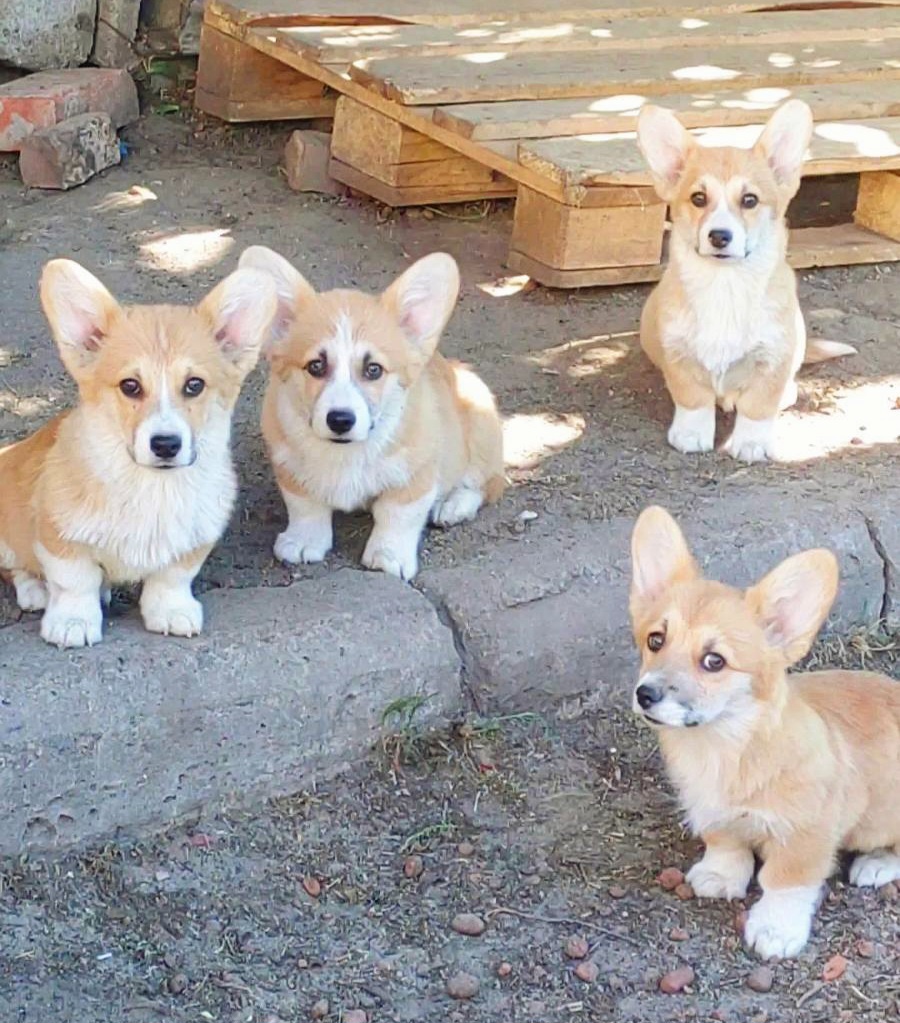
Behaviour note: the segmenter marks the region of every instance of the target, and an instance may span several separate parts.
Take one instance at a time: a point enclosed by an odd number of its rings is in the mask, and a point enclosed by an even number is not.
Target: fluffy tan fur
[[[880,885],[900,876],[900,806],[895,793],[900,781],[900,684],[884,676],[866,672],[828,671],[788,676],[785,669],[806,654],[834,599],[838,581],[837,561],[829,551],[811,551],[789,558],[746,593],[702,578],[676,523],[660,508],[649,508],[639,517],[633,533],[632,622],[642,662],[634,709],[657,729],[665,761],[693,829],[702,836],[707,852],[688,877],[700,896],[742,898],[754,871],[754,853],[763,860],[758,879],[764,894],[749,915],[746,938],[763,957],[794,955],[805,945],[819,888],[834,867],[839,849],[856,852],[850,880],[859,885]]]

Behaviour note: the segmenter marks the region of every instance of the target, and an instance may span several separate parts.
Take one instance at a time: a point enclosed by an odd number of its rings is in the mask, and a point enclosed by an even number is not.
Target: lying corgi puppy
[[[640,341],[650,360],[661,370],[676,409],[667,440],[683,453],[711,451],[714,445],[716,405],[736,413],[733,433],[724,448],[734,457],[749,463],[773,457],[773,428],[778,411],[795,403],[797,395],[795,376],[801,364],[856,353],[850,345],[821,341],[807,343],[794,274],[786,261],[787,231],[784,218],[789,202],[799,189],[801,165],[814,128],[810,108],[800,100],[791,100],[775,111],[752,149],[701,147],[670,111],[648,104],[638,118],[638,141],[659,196],[669,204],[672,224],[668,262],[663,277],[646,302],[641,318]]]
[[[47,642],[64,647],[91,645],[102,640],[101,594],[110,583],[144,582],[139,606],[147,630],[190,637],[202,629],[203,611],[191,590],[192,580],[226,527],[237,491],[230,450],[231,413],[243,380],[257,361],[259,349],[277,311],[277,297],[270,279],[259,271],[239,270],[220,283],[197,307],[121,306],[93,275],[73,261],[59,259],[47,263],[40,284],[41,300],[64,364],[79,386],[79,405],[52,420],[30,437],[0,450],[0,566],[12,577],[20,608],[44,611],[40,633]]]
[[[362,557],[363,565],[409,580],[418,570],[418,545],[426,522],[449,525],[473,518],[483,503],[497,500],[504,489],[501,422],[492,396],[483,382],[465,367],[445,360],[435,349],[458,296],[459,272],[451,256],[436,253],[419,260],[378,297],[346,289],[318,294],[284,258],[263,246],[245,250],[239,265],[269,272],[279,293],[283,329],[268,351],[272,369],[262,411],[262,431],[290,519],[274,546],[275,557],[290,563],[322,561],[333,545],[332,514],[371,507],[375,523]]]
[[[662,508],[645,509],[634,528],[631,617],[642,661],[633,709],[658,730],[663,756],[692,828],[703,838],[706,852],[686,877],[699,897],[743,899],[754,872],[754,854],[763,862],[758,877],[763,895],[750,911],[744,934],[747,944],[764,958],[795,956],[806,944],[819,894],[841,848],[856,853],[849,879],[856,886],[880,886],[900,876],[900,683],[875,673],[834,670],[786,676],[786,669],[808,651],[835,598],[838,581],[837,559],[826,549],[791,556],[746,593],[702,578],[676,523]]]

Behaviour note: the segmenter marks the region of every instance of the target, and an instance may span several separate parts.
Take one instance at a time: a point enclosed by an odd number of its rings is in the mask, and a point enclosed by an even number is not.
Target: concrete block
[[[143,0],[141,7],[141,22],[144,27],[149,46],[155,51],[183,55],[195,55],[199,53],[200,32],[206,0]]]
[[[80,114],[90,112],[108,113],[116,129],[135,120],[140,114],[136,85],[127,71],[116,69],[79,68],[63,71],[49,71],[26,76],[0,86],[0,151],[18,151],[23,140],[33,132]]]
[[[0,61],[28,70],[43,70],[78,66],[86,61],[91,51],[94,35],[97,0],[4,0],[0,5]]]
[[[33,133],[21,143],[19,167],[23,182],[29,187],[65,190],[82,184],[98,173],[120,162],[121,157],[117,135],[109,115],[104,113],[85,113]]]
[[[208,630],[192,641],[151,635],[134,619],[111,621],[102,644],[89,650],[61,652],[40,642],[36,621],[0,630],[0,856],[94,841],[121,832],[163,827],[197,808],[297,791],[365,756],[382,733],[382,715],[392,701],[421,693],[430,697],[417,718],[423,724],[443,722],[460,711],[459,662],[451,635],[423,595],[385,575],[347,569],[288,587],[212,591],[204,596]]]
[[[140,8],[140,0],[98,0],[96,31],[91,57],[93,63],[102,67],[113,68],[129,68],[139,61],[134,52],[134,43],[137,31]]]
[[[331,138],[330,133],[308,130],[297,130],[292,133],[285,147],[284,160],[288,185],[292,190],[304,192],[315,192],[334,195],[346,195],[346,188],[330,176],[328,167],[329,163]]]

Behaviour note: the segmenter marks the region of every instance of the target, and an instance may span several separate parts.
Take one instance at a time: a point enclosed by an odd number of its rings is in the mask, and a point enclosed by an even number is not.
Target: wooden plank
[[[326,96],[327,89],[322,82],[307,76],[204,23],[201,30],[201,51],[199,60],[195,104],[199,109],[228,121],[305,118],[330,115],[334,107],[334,99]]]
[[[739,84],[745,88],[893,78],[900,79],[900,40],[885,41],[784,45],[774,51],[768,43],[726,47],[711,46],[709,53],[696,48],[676,48],[644,51],[496,55],[488,62],[439,57],[379,60],[350,66],[350,78],[391,100],[409,105],[615,95],[629,91],[660,95],[695,91],[700,87],[712,92]]]
[[[452,105],[435,108],[432,116],[435,123],[474,141],[504,139],[540,138],[629,131],[635,128],[638,113],[645,100],[645,96],[624,94],[615,96]],[[714,93],[699,91],[672,94],[665,97],[664,104],[677,113],[687,127],[699,127],[756,123],[788,98],[799,98],[810,105],[817,120],[860,119],[900,115],[900,88],[894,80],[882,82],[849,82],[785,88],[725,90]]]
[[[854,220],[856,224],[877,232],[896,242],[900,242],[900,174],[892,172],[861,174]]]
[[[555,180],[564,188],[585,187],[609,183],[647,185],[651,179],[632,133],[530,141],[519,142],[519,161],[536,172]],[[900,117],[860,121],[820,122],[816,124],[809,154],[803,169],[804,176],[900,168]],[[696,129],[693,133],[703,145],[748,147],[753,145],[761,130],[762,125]]]
[[[855,225],[845,224],[831,227],[801,229],[791,233],[790,241],[789,262],[796,268],[801,268],[864,264],[900,260],[900,243],[889,240]],[[526,274],[543,285],[559,288],[576,288],[592,286],[609,286],[651,282],[659,279],[664,269],[663,264],[634,267],[598,268],[579,270],[563,270],[545,265],[519,252],[510,251],[508,266],[512,272]]]
[[[359,168],[384,180],[383,169],[405,163],[460,158],[458,153],[425,135],[403,125],[384,114],[342,95],[337,104],[332,137],[332,155],[342,162]]]
[[[492,183],[468,183],[449,185],[404,186],[400,187],[386,183],[357,169],[332,158],[329,165],[329,172],[334,179],[391,207],[417,206],[472,201],[490,198],[507,198],[516,195],[516,184],[501,177]]]
[[[764,41],[771,45],[807,42],[846,41],[900,38],[900,9],[875,7],[858,10],[808,10],[687,18],[591,19],[574,23],[562,21],[548,13],[546,22],[522,25],[488,21],[472,27],[437,25],[310,25],[279,28],[308,59],[326,63],[432,56],[463,56],[494,51],[509,53],[654,49],[677,46],[722,46]]]
[[[494,20],[513,22],[546,22],[550,8],[555,19],[572,21],[603,17],[612,18],[671,16],[736,13],[761,8],[790,7],[793,0],[559,0],[551,6],[544,0],[405,0],[379,0],[368,4],[355,0],[208,0],[206,13],[229,19],[234,25],[321,23],[325,21],[362,24],[392,20],[434,25],[471,26]],[[888,6],[897,0],[883,0]]]

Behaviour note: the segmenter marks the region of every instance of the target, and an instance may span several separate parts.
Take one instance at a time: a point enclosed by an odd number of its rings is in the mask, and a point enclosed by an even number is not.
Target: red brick
[[[20,172],[25,184],[30,187],[65,189],[81,184],[108,167],[119,163],[121,158],[115,129],[108,114],[91,112],[73,117],[48,128],[38,130],[22,141],[19,160]]]
[[[45,71],[19,78],[0,87],[0,151],[15,151],[20,149],[22,140],[33,132],[86,112],[108,113],[116,129],[140,116],[136,86],[128,72],[120,69],[78,68],[57,71]]]

